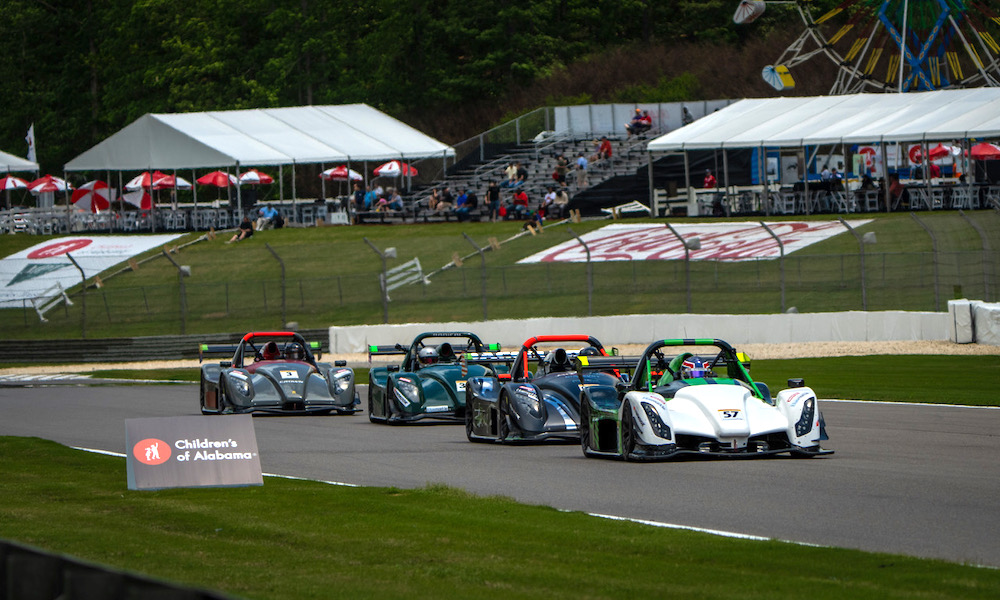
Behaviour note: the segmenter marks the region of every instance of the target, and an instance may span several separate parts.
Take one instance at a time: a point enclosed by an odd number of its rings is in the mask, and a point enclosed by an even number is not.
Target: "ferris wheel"
[[[841,94],[878,91],[901,92],[984,86],[1000,86],[1000,0],[845,0],[817,18],[812,13],[817,2],[810,0],[771,2],[743,0],[733,21],[748,23],[762,15],[765,5],[784,4],[795,6],[805,29],[776,61],[762,70],[763,78],[779,91],[795,87],[793,72],[796,66],[823,54],[838,71],[829,94]]]

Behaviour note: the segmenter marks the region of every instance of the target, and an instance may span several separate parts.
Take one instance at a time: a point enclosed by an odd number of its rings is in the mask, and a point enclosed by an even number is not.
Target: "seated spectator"
[[[279,212],[269,203],[259,209],[259,215],[256,224],[256,229],[260,231],[272,226],[274,218]]]
[[[528,177],[528,173],[527,169],[524,165],[520,163],[516,163],[516,179],[514,183],[514,187],[522,185],[527,181]]]
[[[227,243],[239,242],[252,236],[254,231],[253,224],[247,215],[244,215],[242,221],[239,226],[239,229]]]
[[[512,198],[510,210],[507,211],[507,218],[523,219],[527,216],[528,212],[529,198],[523,189],[519,189],[512,193]]]
[[[611,142],[606,136],[602,136],[599,142],[595,142],[598,146],[597,152],[591,158],[592,162],[611,158],[613,151]]]
[[[373,188],[370,185],[366,186],[366,191],[364,195],[364,210],[372,210],[377,204],[377,197]]]
[[[527,230],[531,228],[538,230],[541,229],[543,222],[543,218],[539,211],[534,211],[528,216],[527,221],[522,228],[522,230]]]
[[[633,135],[639,135],[651,129],[652,119],[648,112],[637,108],[635,110],[635,114],[630,122],[625,125],[629,138]]]
[[[544,214],[549,216],[553,215],[554,203],[556,196],[555,188],[553,186],[549,186],[548,191],[544,197],[540,211]]]
[[[517,179],[517,163],[511,162],[504,170],[505,181],[499,185],[500,187],[507,188],[513,187]]]
[[[432,188],[431,193],[428,198],[427,202],[429,211],[436,211],[441,199],[441,197],[438,188]]]
[[[454,212],[460,222],[465,221],[469,219],[469,208],[467,205],[468,196],[464,188],[459,188],[459,193],[456,198]]]
[[[455,205],[454,202],[454,197],[451,192],[449,187],[445,186],[442,190],[440,200],[435,210],[437,212],[449,212],[453,210]]]
[[[388,209],[392,211],[399,211],[403,210],[403,200],[397,188],[394,188],[390,190],[388,202]]]
[[[555,198],[550,208],[546,213],[546,217],[553,218],[563,219],[567,217],[568,211],[569,196],[565,189],[561,189],[556,192]]]

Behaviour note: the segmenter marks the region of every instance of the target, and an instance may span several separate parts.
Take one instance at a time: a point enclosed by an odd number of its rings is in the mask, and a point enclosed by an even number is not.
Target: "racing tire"
[[[203,376],[200,382],[200,409],[202,415],[207,415],[214,414],[213,411],[207,410],[205,403],[206,387],[206,382]]]
[[[393,399],[392,401],[393,391],[389,381],[387,381],[383,401],[383,422],[391,425],[393,412],[392,407]]]
[[[218,389],[216,397],[217,410],[215,414],[224,414],[225,404],[225,390],[224,379],[220,378]]]
[[[511,429],[509,421],[509,400],[506,395],[501,395],[498,404],[497,441],[501,442],[505,442],[510,433]]]
[[[625,461],[633,461],[638,460],[634,455],[636,444],[636,438],[635,425],[632,413],[632,409],[628,403],[623,403],[622,408],[623,411],[621,421],[622,457]]]
[[[371,423],[376,423],[380,421],[374,414],[373,388],[374,386],[370,381],[369,383],[367,395],[368,405],[368,417]]]

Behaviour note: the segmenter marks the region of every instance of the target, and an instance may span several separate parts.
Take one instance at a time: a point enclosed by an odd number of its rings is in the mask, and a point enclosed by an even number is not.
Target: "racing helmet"
[[[276,342],[272,341],[268,341],[265,345],[262,351],[262,360],[275,360],[279,358],[280,352]]]
[[[285,351],[285,357],[289,360],[303,360],[305,355],[304,348],[298,342],[294,342],[287,345]]]
[[[557,348],[549,352],[546,358],[549,366],[550,372],[562,372],[568,370],[570,366],[570,360],[565,348]]]
[[[601,352],[596,348],[592,346],[587,347],[583,348],[576,354],[579,356],[600,356]]]
[[[429,346],[425,346],[418,351],[418,359],[421,364],[430,365],[438,362],[439,354],[436,348]]]
[[[691,356],[683,361],[681,371],[681,378],[685,379],[694,378],[702,378],[708,376],[709,372],[708,367],[698,356]]]

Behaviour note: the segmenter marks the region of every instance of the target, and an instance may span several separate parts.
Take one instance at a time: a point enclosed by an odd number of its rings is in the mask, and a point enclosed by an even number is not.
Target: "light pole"
[[[588,316],[593,316],[592,305],[593,277],[591,257],[591,253],[587,244],[572,229],[568,227],[567,230],[583,247],[586,253],[587,259],[587,276],[588,298]]]
[[[860,254],[860,268],[862,299],[862,310],[868,311],[866,284],[865,251],[865,243],[876,243],[876,237],[874,232],[866,232],[863,237],[841,217],[838,217],[839,221],[853,234],[859,244]]]
[[[483,320],[484,322],[488,320],[487,298],[487,285],[486,262],[484,251],[484,249],[480,247],[464,232],[462,234],[469,243],[474,247],[481,257],[481,290],[483,309]]]
[[[692,311],[692,299],[690,273],[690,250],[697,250],[701,248],[700,237],[692,237],[686,240],[668,223],[665,223],[666,226],[684,246],[685,254],[685,263],[687,312],[690,314]]]

